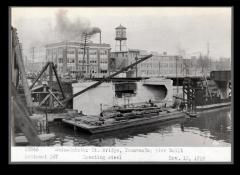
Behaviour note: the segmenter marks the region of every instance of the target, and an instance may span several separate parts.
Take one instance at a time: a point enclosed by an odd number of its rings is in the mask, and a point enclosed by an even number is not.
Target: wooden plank
[[[25,114],[23,109],[19,107],[19,102],[13,98],[12,97],[11,104],[12,110],[12,114],[15,120],[16,125],[20,128],[25,135],[31,145],[36,146],[40,146],[45,144],[41,142],[41,141],[37,135],[37,132],[32,123],[28,117],[26,113]]]
[[[26,79],[26,74],[23,61],[21,52],[20,47],[16,33],[16,28],[13,33],[14,44],[13,48],[15,51],[16,55],[16,59],[19,69],[21,73],[20,76],[21,74],[22,83],[24,91],[24,92],[26,99],[27,105],[29,108],[33,107],[32,102],[32,100],[30,90],[28,86],[27,77]]]
[[[43,103],[44,104],[45,101],[49,98],[51,94],[48,94],[42,101],[39,105],[40,107]]]
[[[48,90],[49,92],[55,99],[61,106],[64,106],[57,98],[51,90],[50,89]]]
[[[53,139],[55,136],[55,134],[51,133],[49,134],[42,134],[37,136],[39,137],[41,141],[47,141]],[[29,143],[26,137],[24,136],[19,136],[15,137],[15,142],[18,144],[25,144]]]

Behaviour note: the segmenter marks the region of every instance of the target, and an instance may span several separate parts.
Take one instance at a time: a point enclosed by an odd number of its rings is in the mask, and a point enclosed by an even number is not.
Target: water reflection
[[[210,112],[201,115],[197,118],[193,119],[179,119],[166,122],[162,123],[157,123],[149,125],[141,126],[125,129],[104,133],[90,135],[81,131],[74,131],[73,128],[63,125],[55,124],[50,127],[50,130],[56,134],[56,139],[48,143],[49,145],[58,146],[230,146],[231,140],[231,119],[230,110],[220,110],[222,111]]]
[[[185,127],[194,127],[200,130],[202,133],[207,134],[209,133],[211,138],[215,140],[222,140],[229,143],[231,142],[231,136],[230,138],[231,130],[231,122],[230,111],[228,110],[220,110],[222,111],[203,113],[205,114],[200,115],[200,117],[193,120],[186,121],[185,124],[184,122]]]

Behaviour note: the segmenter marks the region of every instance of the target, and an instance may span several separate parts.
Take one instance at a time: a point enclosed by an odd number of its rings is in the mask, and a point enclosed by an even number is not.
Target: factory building
[[[105,77],[109,75],[108,67],[110,54],[110,49],[111,49],[109,44],[101,43],[95,43],[89,42],[86,46],[82,43],[71,41],[67,41],[65,42],[54,43],[46,45],[46,51],[47,61],[53,61],[57,66],[58,74],[61,76],[69,75],[74,78],[79,77]]]
[[[152,54],[154,55],[150,58],[141,63],[137,66],[137,76],[145,77],[149,77],[168,76],[174,76],[172,77],[179,76],[183,76],[184,73],[183,68],[183,60],[181,56],[175,55],[167,55],[166,51],[162,54]],[[140,55],[140,57],[146,56],[144,55]]]
[[[163,54],[159,54],[142,50],[134,49],[129,49],[128,51],[120,52],[121,51],[111,53],[111,59],[112,67],[110,68],[115,68],[116,70],[120,70],[120,69],[129,65],[135,62],[140,58],[150,54],[154,55],[150,58],[139,64],[132,69],[127,72],[125,76],[128,77],[148,77],[169,76],[182,76],[187,73],[184,69],[184,61],[182,57],[177,55],[168,55],[165,51]]]

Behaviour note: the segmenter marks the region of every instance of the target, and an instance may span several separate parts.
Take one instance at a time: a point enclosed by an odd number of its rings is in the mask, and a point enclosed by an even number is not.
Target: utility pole
[[[160,71],[160,60],[159,62],[159,78],[161,74]]]
[[[207,46],[207,57],[209,61],[209,68],[210,66],[209,70],[210,72],[212,68],[211,65],[210,51],[210,46],[208,45],[210,45],[208,41]]]
[[[34,55],[35,49],[34,51],[35,47],[32,47],[32,59],[34,63],[34,59],[35,53]]]
[[[136,64],[136,66],[136,79],[137,77],[138,68]],[[136,63],[138,59],[136,55],[135,59]]]
[[[178,64],[177,66],[178,62],[178,57],[176,55],[176,77],[177,83],[176,81],[177,85],[177,96],[178,94],[178,69],[177,71]]]

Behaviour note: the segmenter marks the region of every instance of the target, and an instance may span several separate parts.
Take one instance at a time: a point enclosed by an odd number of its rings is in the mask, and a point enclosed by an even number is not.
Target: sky
[[[11,9],[11,22],[12,26],[17,28],[19,38],[23,46],[24,53],[27,53],[32,46],[36,47],[61,40],[58,29],[59,25],[57,19],[57,15],[60,10],[65,10],[66,19],[70,26],[64,27],[71,32],[76,32],[71,28],[79,27],[79,25],[85,25],[89,27],[97,27],[101,29],[102,35],[102,42],[111,45],[113,52],[115,49],[115,28],[121,24],[127,28],[127,47],[131,49],[139,49],[151,51],[155,51],[161,53],[166,52],[169,54],[178,54],[180,50],[184,50],[187,56],[201,52],[203,54],[207,54],[207,43],[209,43],[209,49],[211,58],[216,59],[220,57],[231,57],[231,7],[216,8],[204,7],[147,7],[105,7],[107,8],[99,7],[83,7],[79,8],[75,7],[67,8],[50,8],[16,7]],[[98,42],[97,34],[92,37],[93,41]]]

